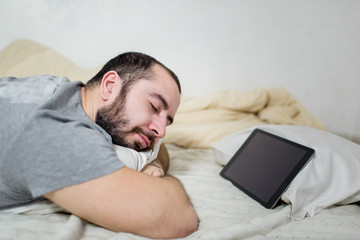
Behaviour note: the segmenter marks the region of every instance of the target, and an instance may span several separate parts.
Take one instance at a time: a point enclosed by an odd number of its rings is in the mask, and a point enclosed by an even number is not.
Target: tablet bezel
[[[228,180],[235,186],[241,190],[249,196],[258,202],[266,208],[270,209],[274,208],[284,192],[286,191],[292,181],[296,176],[307,164],[311,159],[315,152],[315,150],[309,147],[303,145],[281,137],[263,130],[257,128],[253,130],[253,131],[247,139],[222,170],[220,174],[224,179]],[[301,159],[300,159],[296,165],[289,173],[289,174],[272,195],[269,200],[266,202],[242,186],[232,179],[232,177],[227,175],[227,172],[231,167],[235,161],[239,161],[242,160],[237,158],[241,153],[251,142],[251,140],[258,134],[264,134],[285,143],[299,148],[305,151],[305,153]]]

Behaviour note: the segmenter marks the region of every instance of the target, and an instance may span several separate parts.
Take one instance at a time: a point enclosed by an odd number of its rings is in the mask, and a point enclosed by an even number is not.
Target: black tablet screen
[[[309,148],[257,129],[256,129],[247,140],[222,171],[221,175],[232,182],[235,185],[268,208],[271,208],[276,202],[295,176],[307,162],[313,153],[313,150]]]

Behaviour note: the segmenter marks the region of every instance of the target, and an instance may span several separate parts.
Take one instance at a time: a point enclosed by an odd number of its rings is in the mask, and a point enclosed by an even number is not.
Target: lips
[[[149,147],[150,145],[150,140],[145,136],[139,133],[137,133],[143,149]]]

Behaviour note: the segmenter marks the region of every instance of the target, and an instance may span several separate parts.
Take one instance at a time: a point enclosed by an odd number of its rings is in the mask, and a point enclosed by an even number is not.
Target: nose
[[[165,137],[166,131],[166,117],[165,117],[158,116],[154,117],[149,127],[155,134],[155,135],[157,138],[161,138]]]

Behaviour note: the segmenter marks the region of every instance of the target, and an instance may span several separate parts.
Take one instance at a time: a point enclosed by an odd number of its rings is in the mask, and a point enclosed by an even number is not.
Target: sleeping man
[[[195,231],[198,226],[198,218],[181,183],[176,178],[150,169],[156,164],[167,172],[166,150],[159,142],[165,136],[166,126],[172,123],[180,101],[181,88],[178,78],[171,70],[155,59],[145,54],[130,52],[119,55],[112,59],[85,85],[80,82],[69,82],[66,78],[49,76],[37,76],[19,79],[9,77],[0,79],[0,209],[12,208],[46,198],[85,220],[114,231],[128,232],[151,238],[173,238],[184,237]],[[152,165],[139,160],[135,170],[125,165],[127,158],[125,153],[117,155],[113,144],[131,149],[139,154],[155,153],[159,146],[159,154]]]

